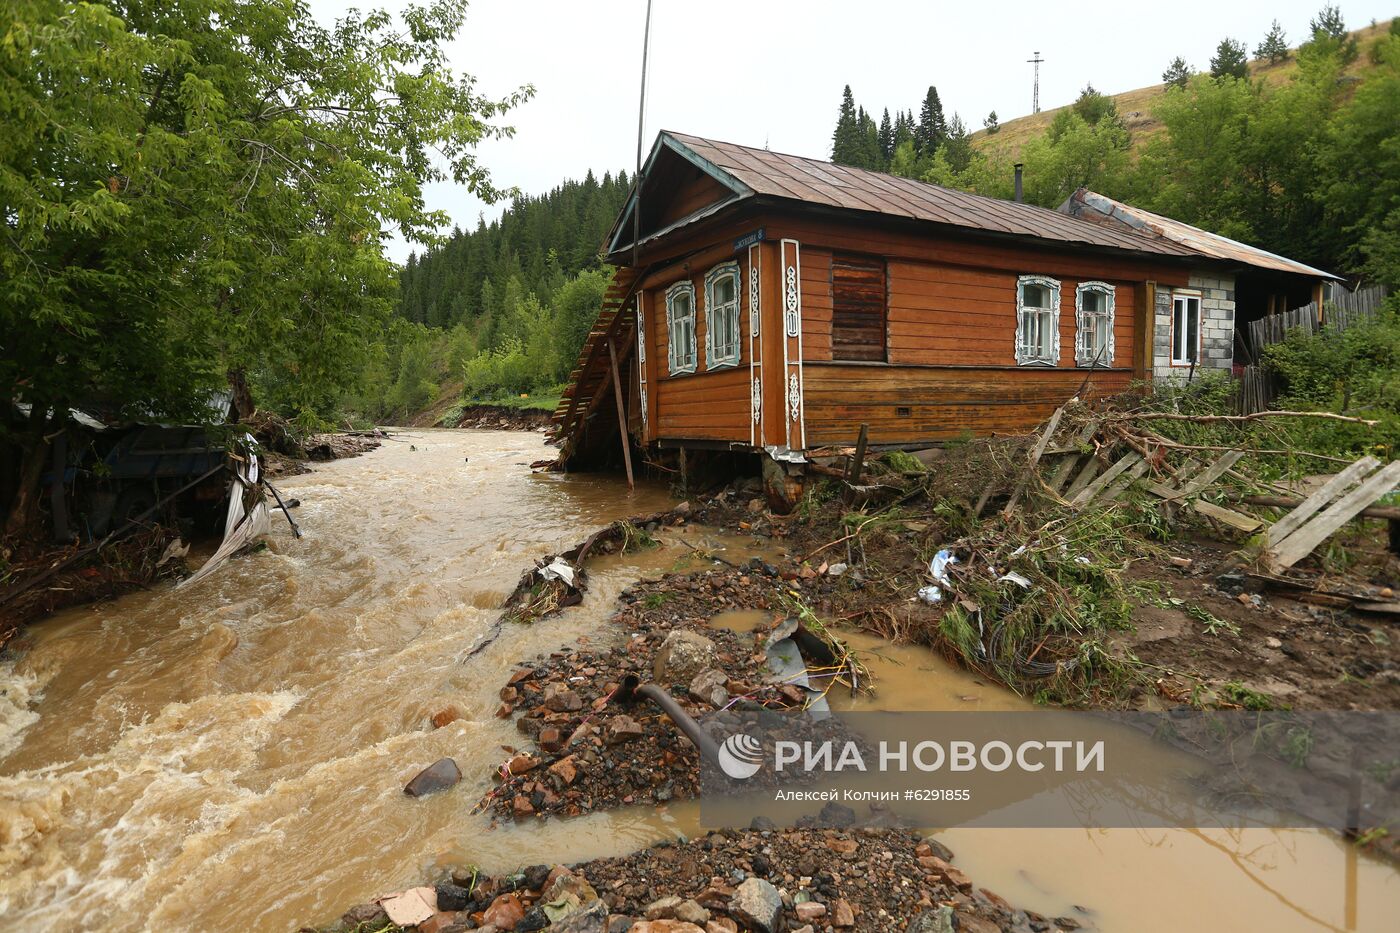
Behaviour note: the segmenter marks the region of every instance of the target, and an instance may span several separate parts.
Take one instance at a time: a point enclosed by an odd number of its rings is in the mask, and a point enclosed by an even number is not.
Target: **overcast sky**
[[[1003,122],[1032,110],[1032,53],[1041,52],[1041,109],[1070,103],[1087,81],[1109,94],[1153,84],[1176,54],[1203,70],[1222,36],[1241,38],[1252,51],[1276,16],[1296,46],[1323,0],[1274,0],[1270,4],[1180,0],[1168,4],[1008,2],[898,2],[894,0],[654,0],[645,130],[647,148],[662,128],[826,159],[842,89],[849,82],[859,104],[879,117],[883,109],[917,109],[929,84],[937,86],[947,115],[957,110],[972,130],[994,109]],[[589,171],[631,169],[635,161],[638,93],[645,0],[473,0],[461,35],[450,50],[456,72],[476,75],[481,91],[498,96],[531,82],[537,95],[505,119],[518,129],[515,138],[484,144],[480,154],[499,184],[538,194]],[[502,208],[483,204],[453,184],[433,186],[429,204],[447,211],[455,223],[471,228],[484,210],[489,220]],[[1396,0],[1341,0],[1340,7],[1351,29],[1395,15]],[[405,0],[309,0],[317,15],[328,22],[350,7],[400,9]],[[404,260],[410,247],[396,241],[391,255]]]

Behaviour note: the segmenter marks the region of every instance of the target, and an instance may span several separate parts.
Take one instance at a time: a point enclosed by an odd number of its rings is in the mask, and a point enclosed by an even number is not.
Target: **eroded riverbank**
[[[190,592],[155,591],[63,615],[35,629],[35,648],[5,671],[12,751],[0,760],[0,911],[16,929],[286,929],[333,919],[352,903],[474,865],[497,875],[535,864],[625,856],[660,839],[702,839],[693,803],[624,807],[571,818],[492,823],[493,814],[470,814],[506,752],[526,740],[511,722],[496,717],[502,686],[522,661],[627,643],[628,626],[604,624],[641,577],[707,581],[732,572],[707,558],[776,560],[785,543],[731,523],[725,530],[688,523],[659,548],[596,558],[584,604],[531,626],[512,626],[467,664],[463,655],[494,622],[501,602],[534,558],[563,550],[614,519],[664,509],[671,501],[659,487],[629,495],[615,478],[531,474],[526,465],[547,451],[534,434],[423,431],[360,459],[334,463],[286,482],[303,501],[301,543],[278,528],[270,550],[238,560]],[[1263,832],[955,830],[940,833],[975,884],[1048,918],[1074,914],[1105,930],[1177,929],[1221,917],[1220,928],[1383,930],[1400,906],[1400,876],[1323,832]],[[915,646],[891,648],[873,636],[846,633],[880,680],[872,708],[982,709],[1022,701]],[[719,609],[743,609],[746,598],[697,587],[647,608],[660,584],[640,584],[627,602],[708,631]],[[401,788],[423,766],[446,755],[461,763],[465,780],[452,792],[412,801]],[[429,717],[455,705],[463,718],[432,730]],[[826,579],[789,581],[817,603]],[[657,857],[643,853],[615,870],[641,871]]]

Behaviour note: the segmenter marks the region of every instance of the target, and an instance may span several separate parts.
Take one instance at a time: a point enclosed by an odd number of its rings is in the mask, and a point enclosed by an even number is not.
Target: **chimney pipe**
[[[1023,163],[1017,162],[1014,166],[1014,201],[1020,203],[1024,201],[1023,186]]]

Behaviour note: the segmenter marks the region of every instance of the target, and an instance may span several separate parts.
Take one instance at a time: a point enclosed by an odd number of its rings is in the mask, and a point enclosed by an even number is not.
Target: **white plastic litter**
[[[1031,585],[1031,580],[1022,575],[1013,571],[1004,574],[997,579],[1000,581],[1008,581],[1016,584],[1025,589],[1029,589]]]
[[[567,562],[564,558],[556,556],[551,563],[539,569],[540,576],[546,580],[557,579],[563,581],[569,587],[575,586],[575,568]]]
[[[270,514],[264,498],[258,490],[260,469],[257,457],[253,452],[255,441],[252,436],[245,434],[246,446],[246,459],[238,462],[235,469],[236,477],[231,485],[223,541],[218,549],[194,574],[177,584],[177,588],[187,586],[211,574],[234,554],[268,534],[271,528]]]
[[[941,587],[950,583],[946,567],[959,561],[950,550],[945,549],[937,552],[929,565],[929,572],[936,584],[922,587],[918,592],[919,598],[929,605],[936,605],[942,601],[942,592]]]

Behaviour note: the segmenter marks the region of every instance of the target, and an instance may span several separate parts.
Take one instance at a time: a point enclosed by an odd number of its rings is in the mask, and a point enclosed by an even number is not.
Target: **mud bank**
[[[552,413],[541,409],[531,409],[483,404],[464,407],[453,424],[442,423],[441,427],[531,431],[544,429],[549,425]]]

